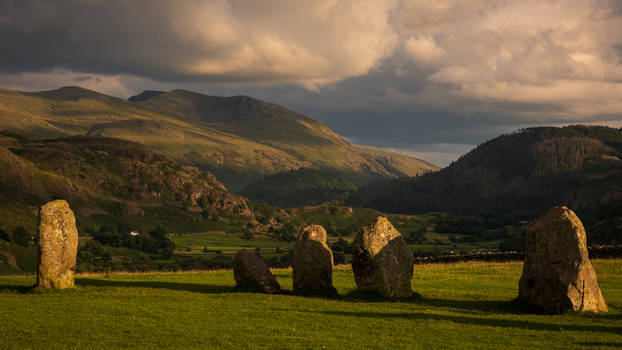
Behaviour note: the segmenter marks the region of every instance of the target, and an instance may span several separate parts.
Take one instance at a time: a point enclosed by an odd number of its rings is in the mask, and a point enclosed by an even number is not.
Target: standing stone
[[[233,262],[234,277],[238,288],[245,289],[272,294],[276,294],[281,292],[281,287],[274,277],[265,263],[257,254],[246,250],[241,250],[236,255]]]
[[[38,248],[38,265],[37,286],[42,289],[59,288],[69,288],[74,287],[74,274],[76,263],[76,259],[78,244],[78,233],[74,214],[65,200],[56,200],[47,203],[40,208],[38,219],[38,230],[36,240]]]
[[[326,243],[326,239],[327,235],[325,229],[320,225],[311,225],[302,229],[297,238],[294,249],[293,260],[293,292],[299,294],[330,295],[335,295],[336,291],[332,285],[333,260],[333,256],[332,252]]]
[[[411,295],[411,281],[413,273],[414,258],[406,243],[397,229],[390,223],[386,217],[378,217],[375,222],[361,229],[354,242],[354,253],[352,265],[357,286],[362,291],[369,291],[376,292],[385,297],[392,298],[403,298]]]
[[[607,308],[599,287],[595,272],[589,260],[584,226],[574,212],[565,207],[554,207],[545,215],[530,223],[527,228],[524,266],[523,273],[519,282],[519,298],[538,306],[545,312],[550,313],[565,309],[570,309],[577,311],[607,312]]]

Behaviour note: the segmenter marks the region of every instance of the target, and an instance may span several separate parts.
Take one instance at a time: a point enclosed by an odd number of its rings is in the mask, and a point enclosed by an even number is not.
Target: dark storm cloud
[[[299,2],[251,2],[243,0],[218,1],[112,0],[106,1],[88,0],[0,0],[2,12],[0,19],[0,69],[5,72],[41,71],[57,68],[102,74],[130,74],[163,81],[209,81],[225,83],[265,84],[294,82],[310,87],[365,73],[379,60],[391,52],[397,37],[388,26],[388,5],[381,1],[318,1],[309,3]]]

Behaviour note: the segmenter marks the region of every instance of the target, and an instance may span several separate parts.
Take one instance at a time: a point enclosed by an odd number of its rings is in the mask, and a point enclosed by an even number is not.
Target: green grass
[[[284,250],[293,247],[293,243],[288,243],[269,237],[261,235],[254,235],[253,239],[248,240],[243,238],[238,234],[219,232],[206,232],[204,233],[193,233],[170,237],[177,247],[176,254],[187,255],[206,254],[202,252],[205,246],[210,250],[210,254],[218,254],[214,251],[221,251],[221,254],[234,254],[243,249],[248,249],[253,250],[258,246],[261,250],[261,254],[269,252],[275,252],[277,246]]]
[[[622,260],[598,260],[594,263],[602,291],[611,311],[604,314],[581,314],[569,313],[551,316],[519,313],[510,301],[516,296],[522,263],[471,263],[416,266],[412,286],[417,295],[408,300],[397,302],[359,300],[352,292],[355,286],[351,269],[335,270],[334,284],[342,296],[336,299],[309,298],[290,295],[292,285],[291,270],[276,270],[276,276],[288,294],[282,295],[249,294],[232,292],[234,281],[231,271],[161,274],[121,274],[106,276],[82,276],[77,279],[77,289],[35,293],[25,291],[25,287],[34,283],[34,277],[0,277],[0,349],[52,348],[114,348],[129,347],[152,348],[266,348],[333,348],[371,349],[376,348],[516,349],[543,348],[610,348],[622,346]]]

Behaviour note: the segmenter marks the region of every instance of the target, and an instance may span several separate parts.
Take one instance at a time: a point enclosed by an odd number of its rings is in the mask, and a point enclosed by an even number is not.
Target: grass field
[[[286,291],[286,295],[250,294],[231,292],[234,282],[231,271],[159,274],[126,274],[83,276],[77,278],[77,289],[34,293],[25,289],[35,281],[34,276],[0,277],[0,349],[55,348],[119,348],[130,347],[153,348],[272,348],[330,349],[341,348],[364,349],[372,348],[519,349],[613,348],[622,346],[622,260],[595,260],[594,264],[602,291],[610,310],[607,314],[586,314],[538,315],[521,313],[510,301],[516,296],[522,263],[470,263],[416,266],[412,286],[417,295],[400,302],[361,300],[352,292],[355,288],[352,271],[346,267],[335,271],[334,284],[342,296],[336,299],[309,298],[290,295],[292,285],[291,270],[276,270],[277,278]]]
[[[258,247],[262,256],[282,255],[276,253],[277,246],[283,250],[289,249],[293,247],[293,243],[287,243],[268,236],[260,235],[254,235],[252,239],[244,239],[241,234],[236,234],[220,232],[207,232],[203,233],[194,233],[179,235],[180,236],[172,235],[171,240],[176,244],[176,249],[175,253],[179,255],[196,255],[211,256],[219,254],[232,255],[243,249],[252,250]],[[207,247],[209,251],[207,254],[202,250]]]

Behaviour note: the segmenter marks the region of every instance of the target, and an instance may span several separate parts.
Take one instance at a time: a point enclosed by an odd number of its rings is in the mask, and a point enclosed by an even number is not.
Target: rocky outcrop
[[[332,252],[326,243],[326,230],[320,225],[311,225],[302,229],[297,238],[294,249],[293,258],[293,291],[297,294],[330,295],[335,295],[336,291],[332,285],[333,259]]]
[[[385,297],[392,298],[403,298],[411,295],[411,282],[414,259],[412,254],[398,230],[384,217],[378,217],[375,222],[361,229],[354,242],[354,252],[352,266],[358,288],[365,292],[375,292]]]
[[[38,288],[46,289],[55,288],[69,288],[74,287],[74,274],[76,263],[76,259],[78,244],[78,233],[76,225],[75,217],[67,202],[63,200],[55,200],[44,205],[40,208],[39,215],[39,222],[36,240],[38,248],[38,265],[37,284]]]
[[[565,207],[555,207],[546,214],[528,225],[525,252],[525,260],[523,273],[519,282],[519,298],[537,306],[547,313],[555,312],[566,309],[577,311],[589,311],[596,312],[607,311],[607,307],[601,293],[594,270],[588,257],[585,230],[581,222],[574,212]]]
[[[236,287],[241,290],[248,290],[273,294],[281,293],[281,287],[263,260],[255,253],[245,250],[241,250],[236,255],[233,261],[233,266],[234,276],[236,283]]]

